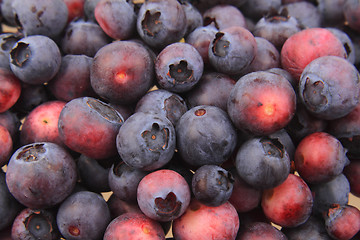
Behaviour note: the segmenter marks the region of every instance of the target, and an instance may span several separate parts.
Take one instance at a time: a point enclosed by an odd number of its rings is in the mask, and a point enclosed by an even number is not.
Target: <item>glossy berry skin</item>
[[[60,138],[65,145],[74,151],[96,159],[104,159],[117,155],[116,142],[116,136],[124,120],[120,114],[108,104],[92,97],[83,97],[74,99],[66,103],[60,114],[58,122],[59,134]]]
[[[193,239],[203,240],[214,239],[235,239],[240,223],[238,215],[234,207],[228,202],[216,207],[207,206],[192,198],[190,205],[181,217],[173,221],[173,234],[176,239],[190,240]]]
[[[162,169],[164,170],[157,170],[146,175],[140,182],[137,189],[137,198],[138,204],[142,212],[147,216],[152,219],[163,222],[170,221],[178,218],[185,212],[189,205],[191,196],[191,191],[185,179],[178,173],[172,170]]]
[[[231,91],[234,86],[236,82],[233,78],[225,74],[216,72],[205,72],[202,76],[196,86],[185,94],[185,98],[187,103],[190,108],[201,105],[210,105],[218,107],[227,112],[227,101]]]
[[[236,239],[237,240],[260,240],[264,239],[273,240],[287,240],[287,238],[284,233],[283,233],[269,223],[261,222],[256,222],[248,224],[245,226],[240,228],[238,235]]]
[[[20,133],[20,144],[24,145],[37,142],[52,142],[65,147],[59,135],[58,122],[60,114],[66,103],[67,102],[54,100],[55,101],[48,101],[40,105],[34,109],[28,114],[23,123]]]
[[[249,212],[259,206],[259,204],[261,199],[262,191],[253,187],[248,184],[241,178],[237,172],[236,168],[232,167],[234,168],[229,169],[229,171],[233,177],[234,181],[233,186],[233,190],[231,196],[230,195],[229,201],[235,208],[239,213],[245,213]]]
[[[94,14],[97,22],[106,34],[112,38],[121,40],[130,38],[135,30],[136,16],[132,2],[130,2],[123,0],[102,0],[96,5]]]
[[[252,138],[243,143],[237,151],[235,164],[237,171],[240,177],[251,186],[258,189],[269,189],[277,186],[286,180],[290,171],[290,158],[283,144],[278,139],[269,137],[263,137],[261,138]]]
[[[276,48],[280,50],[285,41],[291,36],[296,33],[302,30],[296,18],[289,16],[288,12],[283,10],[283,12],[271,11],[263,17],[258,21],[256,23],[254,27],[253,34],[257,37],[261,37],[266,39],[273,44]]]
[[[352,239],[360,230],[360,213],[359,209],[354,206],[350,205],[334,205],[328,210],[327,214],[324,214],[325,227],[330,236],[334,239]]]
[[[319,183],[328,181],[339,175],[347,164],[349,164],[349,161],[346,155],[346,149],[344,149],[339,140],[330,134],[323,132],[317,132],[308,135],[300,142],[296,149],[294,162],[296,169],[304,180],[309,183]]]
[[[94,57],[94,56],[99,49],[107,44],[112,40],[108,37],[97,23],[81,19],[77,19],[69,23],[65,29],[60,42],[60,49],[66,54],[70,54],[79,55],[83,54],[90,57]]]
[[[96,95],[91,86],[90,81],[90,68],[94,59],[85,55],[73,55],[69,54],[62,57],[61,65],[59,71],[49,83],[47,86],[47,88],[52,94],[56,99],[68,102],[76,98],[88,96],[96,96]]]
[[[235,149],[237,142],[237,136],[236,131],[225,111],[215,106],[201,105],[190,109],[181,117],[176,127],[177,147],[183,161],[193,166],[201,166],[207,164],[213,164],[218,165],[225,162],[228,159]],[[212,124],[216,121],[216,125]]]
[[[122,160],[131,167],[147,171],[151,171],[160,168],[170,161],[174,153],[176,144],[175,128],[167,118],[161,115],[149,112],[146,113],[142,112],[138,112],[130,116],[121,127],[116,136],[116,144],[117,150]]]
[[[345,175],[344,174],[340,174],[333,179],[329,181],[322,183],[310,185],[314,198],[313,213],[320,216],[330,208],[333,204],[337,204],[342,205],[348,204],[350,191],[350,184]]]
[[[1,169],[0,174],[0,216],[2,220],[0,224],[0,232],[1,232],[8,227],[12,228],[11,227],[11,226],[14,220],[23,207],[11,194],[8,189],[5,178],[5,174]]]
[[[143,40],[147,44],[152,47],[160,49],[172,43],[179,41],[185,35],[187,28],[186,17],[184,9],[178,1],[174,0],[158,1],[160,0],[152,0],[144,2],[141,6],[138,13],[137,18],[136,28],[139,35]]]
[[[209,206],[218,206],[228,201],[232,193],[234,180],[230,172],[216,165],[204,165],[197,169],[194,174],[192,178],[192,191],[196,199],[202,203]]]
[[[129,202],[136,202],[137,198],[137,188],[139,184],[143,177],[144,177],[149,173],[146,171],[141,171],[143,170],[133,168],[126,164],[122,161],[116,162],[112,165],[108,174],[108,180],[110,188],[114,195],[115,195],[122,200]]]
[[[160,88],[175,92],[185,92],[191,89],[198,82],[201,77],[203,73],[204,65],[201,55],[197,51],[195,47],[190,44],[186,43],[174,43],[165,47],[158,55],[155,62],[155,68],[157,83]]]
[[[292,74],[295,79],[299,79],[301,74],[306,66],[312,61],[317,58],[324,56],[336,56],[346,58],[346,52],[340,40],[333,34],[329,30],[322,28],[310,28],[299,31],[291,36],[285,41],[281,50],[281,63],[283,68]]]
[[[91,69],[90,76],[91,85],[94,91],[100,96],[111,102],[116,103],[127,104],[134,103],[140,99],[150,88],[153,84],[154,70],[154,64],[148,51],[142,44],[131,41],[116,41],[101,48],[95,55]]]
[[[79,178],[81,183],[87,190],[92,191],[98,193],[111,191],[109,184],[108,177],[111,166],[108,166],[113,162],[113,158],[103,160],[99,160],[88,157],[82,154],[76,160],[78,171]]]
[[[285,127],[290,121],[295,114],[296,102],[296,95],[294,90],[288,80],[283,76],[263,71],[250,73],[240,78],[235,85],[230,94],[227,107],[229,116],[236,127],[238,128],[256,135],[267,135],[275,132]]]
[[[302,72],[299,83],[299,95],[302,102],[313,115],[326,120],[330,120],[342,117],[346,115],[352,111],[360,101],[360,76],[358,71],[353,64],[343,58],[334,56],[324,56],[316,59],[309,63]]]
[[[50,38],[43,35],[32,35],[21,39],[15,44],[10,52],[10,67],[13,73],[23,82],[31,84],[42,84],[47,82],[51,80],[56,74],[59,71],[61,63],[61,55],[60,50],[56,43]]]
[[[268,219],[274,223],[279,225],[283,227],[294,227],[298,226],[303,223],[309,218],[312,211],[313,202],[313,198],[310,189],[306,183],[298,176],[293,174],[289,174],[287,179],[283,183],[276,187],[271,189],[268,189],[263,192],[261,204],[263,210]]]
[[[136,105],[135,112],[151,112],[163,115],[170,120],[174,127],[180,118],[188,109],[187,105],[184,99],[179,94],[163,89],[157,89],[147,93],[138,101]]]
[[[206,10],[202,15],[203,16],[204,26],[210,25],[210,24],[215,26],[220,31],[226,28],[234,26],[238,26],[246,28],[246,22],[245,17],[241,11],[239,9],[232,5],[228,4],[220,4]]]
[[[64,1],[60,0],[49,1],[45,0],[15,0],[12,4],[13,14],[17,16],[17,25],[25,35],[42,35],[47,36],[52,38],[60,35],[62,31],[66,25],[68,20],[68,10],[67,6]]]
[[[257,46],[255,38],[250,31],[243,27],[235,26],[221,30],[217,32],[209,46],[208,51],[209,61],[216,71],[224,73],[229,75],[233,75],[240,74],[244,69],[248,67],[255,57],[257,49]]]
[[[12,73],[12,71],[5,68],[0,68],[0,113],[4,113],[12,107],[13,107],[20,97],[22,91],[21,84],[20,80]]]
[[[77,180],[76,165],[74,160],[70,154],[63,148],[56,144],[48,142],[39,142],[20,147],[11,157],[6,172],[6,182],[10,192],[18,201],[27,207],[32,208],[48,208],[54,206],[62,201],[71,194]]]
[[[108,226],[104,235],[104,240],[114,240],[118,239],[129,240],[137,239],[150,240],[165,240],[165,235],[160,223],[148,217],[141,213],[124,213],[119,216],[110,222]]]
[[[103,235],[107,226],[111,220],[110,211],[104,198],[99,194],[88,191],[81,191],[72,194],[64,201],[60,205],[57,213],[56,220],[59,229],[62,235],[67,239],[88,239],[94,240],[102,238]]]
[[[13,223],[11,232],[11,236],[13,240],[31,239],[45,239],[54,240],[59,239],[60,235],[59,231],[56,224],[56,218],[54,212],[50,210],[42,209],[35,209],[25,208],[17,215]]]

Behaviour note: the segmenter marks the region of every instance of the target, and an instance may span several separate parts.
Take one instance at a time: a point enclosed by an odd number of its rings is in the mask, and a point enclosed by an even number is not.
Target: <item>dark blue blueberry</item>
[[[155,70],[157,79],[157,83],[160,88],[179,93],[188,91],[196,85],[201,77],[203,73],[204,64],[201,56],[198,52],[195,47],[190,44],[186,43],[173,43],[164,48],[158,55],[155,62]]]
[[[119,155],[124,162],[132,167],[148,171],[154,170],[160,168],[170,161],[174,153],[176,143],[175,130],[173,124],[165,116],[153,113],[136,112],[126,120],[119,130],[116,140],[117,148]]]
[[[108,180],[111,191],[120,199],[129,202],[136,201],[137,197],[137,188],[139,183],[144,176],[148,174],[148,172],[133,168],[122,161],[117,161],[112,165],[110,170],[108,174]]]
[[[192,180],[192,191],[196,199],[206,205],[211,206],[218,206],[228,201],[232,193],[234,180],[230,172],[216,165],[203,165],[195,171]]]
[[[282,0],[249,0],[245,2],[245,3],[240,9],[244,12],[245,16],[246,16],[255,20],[259,19],[265,15],[270,11],[273,9],[279,9],[282,4]]]
[[[44,0],[14,0],[12,4],[13,12],[15,16],[15,21],[17,25],[20,29],[26,36],[31,35],[42,35],[50,37],[55,37],[60,35],[65,27],[67,23],[68,15],[68,10],[67,6],[63,0],[50,0],[52,1]]]
[[[21,80],[26,83],[33,84],[42,84],[47,82],[51,80],[56,74],[59,70],[61,65],[61,54],[59,48],[55,42],[51,38],[41,35],[32,35],[21,39],[14,45],[10,52],[10,65],[11,69],[16,76]]]
[[[192,4],[188,1],[179,1],[184,10],[186,17],[186,31],[185,36],[186,36],[191,33],[194,29],[203,25],[203,20],[201,12]]]
[[[60,47],[62,51],[66,54],[74,54],[79,55],[83,54],[88,56],[93,57],[100,48],[106,45],[112,41],[104,32],[99,25],[93,22],[89,21],[85,21],[81,19],[73,21],[69,23],[65,29],[60,43]]]
[[[157,48],[162,48],[172,43],[179,41],[185,35],[187,28],[186,17],[185,12],[183,8],[180,3],[176,0],[165,0],[161,1],[157,0],[149,0],[144,2],[140,8],[137,19],[137,31],[140,36],[146,43],[152,47]]]
[[[158,90],[151,91],[146,94],[138,101],[136,105],[135,112],[151,112],[163,115],[169,119],[173,124],[175,126],[177,122],[180,118],[188,109],[184,99],[179,95],[175,93],[168,91],[164,89],[156,89]]]
[[[77,178],[76,165],[74,160],[70,154],[63,148],[56,144],[48,142],[39,142],[34,144],[25,145],[18,149],[12,156],[8,164],[6,174],[6,182],[10,192],[18,201],[27,207],[32,208],[49,208],[63,201],[66,197],[70,195],[75,185]]]
[[[290,157],[284,146],[277,138],[263,137],[258,137],[256,138],[251,138],[241,145],[237,152],[235,165],[238,173],[241,178],[251,186],[258,189],[268,189],[276,187],[286,180],[290,171]]]
[[[57,213],[56,219],[58,227],[62,235],[67,239],[71,239],[92,240],[101,239],[105,231],[108,224],[110,223],[111,219],[110,211],[104,198],[99,194],[88,191],[81,191],[71,194],[66,200],[61,203]]]
[[[271,11],[263,17],[257,21],[252,32],[256,37],[261,37],[266,39],[269,41],[280,51],[282,46],[287,39],[292,35],[300,31],[301,31],[301,27],[298,21],[295,17],[289,16],[286,7],[280,12],[273,10]]]
[[[334,56],[323,56],[312,61],[306,66],[301,75],[299,82],[299,95],[302,102],[313,115],[321,119],[330,120],[342,117],[350,113],[360,101],[360,76],[358,71],[353,64],[343,58]]]
[[[255,38],[252,33],[245,28],[237,26],[233,26],[222,30],[217,32],[209,46],[208,51],[209,60],[211,64],[217,71],[230,75],[237,75],[242,73],[251,63],[254,59],[256,55],[257,48],[257,44]]]
[[[320,216],[330,208],[332,204],[336,204],[343,205],[347,204],[349,200],[350,188],[350,184],[348,180],[344,174],[340,174],[332,180],[314,185],[310,185],[311,191],[313,192],[314,198],[313,213]]]
[[[190,109],[181,117],[176,126],[177,147],[183,161],[193,166],[200,166],[210,164],[216,165],[224,163],[228,159],[235,149],[237,142],[237,136],[235,128],[225,111],[215,106],[201,105]]]

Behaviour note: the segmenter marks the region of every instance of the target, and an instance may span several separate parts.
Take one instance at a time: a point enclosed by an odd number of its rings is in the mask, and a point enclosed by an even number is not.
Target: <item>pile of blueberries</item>
[[[91,240],[141,240],[164,239],[189,240],[231,240],[264,239],[279,240],[320,239],[350,240],[360,239],[360,210],[349,202],[349,196],[360,197],[360,0],[57,0],[1,0],[0,74],[0,240],[26,240],[78,239]]]

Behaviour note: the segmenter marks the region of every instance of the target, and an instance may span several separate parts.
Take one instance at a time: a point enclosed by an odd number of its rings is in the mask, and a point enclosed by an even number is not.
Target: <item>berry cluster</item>
[[[0,9],[0,240],[26,240],[31,239],[51,240],[66,239],[97,240],[174,239],[178,240],[317,239],[351,240],[360,239],[360,209],[349,198],[360,199],[360,0],[95,0],[1,0]]]

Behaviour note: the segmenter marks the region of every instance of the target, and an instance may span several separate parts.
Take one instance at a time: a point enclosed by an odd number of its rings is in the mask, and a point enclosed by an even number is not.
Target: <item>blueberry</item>
[[[9,61],[10,56],[10,52],[13,46],[17,41],[21,39],[20,34],[12,33],[4,33],[0,34],[0,67],[6,68],[10,70],[10,59]]]
[[[165,222],[179,218],[187,209],[189,205],[191,196],[191,191],[185,179],[178,173],[172,170],[163,169],[161,170],[157,170],[146,175],[140,182],[137,189],[137,198],[138,204],[143,213],[150,218],[158,221]]]
[[[146,94],[138,101],[136,105],[135,112],[152,112],[163,115],[171,121],[174,127],[180,118],[188,109],[187,105],[182,97],[176,93],[163,89],[156,89],[158,90],[151,91]]]
[[[306,1],[301,1],[297,2],[284,4],[280,7],[280,11],[286,8],[289,14],[289,16],[295,17],[301,25],[305,28],[314,28],[321,27],[322,20],[321,18],[321,14],[318,8],[312,2]]]
[[[80,191],[72,194],[65,200],[60,205],[57,213],[56,220],[59,230],[64,237],[68,239],[85,239],[92,240],[101,239],[107,227],[111,220],[110,211],[104,198],[99,194],[88,191]]]
[[[174,126],[165,116],[149,112],[146,113],[142,112],[138,112],[130,116],[121,127],[117,134],[116,141],[117,150],[121,158],[124,162],[132,167],[148,171],[154,170],[160,168],[170,161],[175,151],[176,139]]]
[[[208,9],[202,14],[204,21],[204,26],[211,25],[209,24],[213,25],[220,31],[226,28],[234,26],[238,26],[246,28],[246,21],[244,16],[242,12],[236,7],[232,5],[226,4],[220,4],[222,5],[217,5]]]
[[[89,21],[85,21],[82,19],[76,19],[68,24],[64,30],[64,33],[60,41],[60,49],[66,54],[73,54],[79,55],[83,54],[90,57],[94,57],[98,50],[106,45],[112,41],[104,32],[99,25],[93,22]]]
[[[185,12],[183,8],[180,3],[176,0],[166,0],[164,1],[150,0],[146,1],[142,4],[138,13],[137,22],[137,31],[140,36],[146,43],[152,47],[161,49],[170,44],[179,41],[185,34],[187,29],[187,25]]]
[[[51,92],[53,96],[60,100],[68,102],[76,98],[88,96],[97,96],[91,86],[90,79],[90,68],[94,59],[85,55],[73,55],[69,54],[62,57],[60,69],[54,77],[47,86],[47,89]]]
[[[15,21],[17,25],[25,35],[42,35],[50,37],[54,37],[59,36],[65,27],[67,23],[68,17],[68,10],[67,6],[64,1],[60,0],[55,0],[51,1],[45,0],[14,0],[12,4],[13,12],[15,16]]]
[[[231,173],[220,167],[216,165],[203,165],[195,171],[194,175],[192,179],[192,191],[196,199],[206,205],[211,206],[218,206],[228,201],[232,193],[234,180]]]
[[[132,41],[116,41],[102,47],[96,54],[93,61],[90,72],[90,80],[93,90],[101,97],[111,102],[121,104],[132,104],[137,102],[154,84],[154,63],[149,52],[142,44]]]
[[[70,195],[75,185],[77,179],[76,166],[75,162],[71,155],[63,148],[56,144],[48,142],[39,142],[20,147],[12,156],[7,167],[6,176],[6,182],[10,192],[18,201],[27,207],[32,208],[47,208],[52,207],[61,202]]]
[[[96,5],[94,14],[97,22],[105,33],[109,36],[114,39],[129,39],[133,34],[135,32],[136,16],[132,2],[133,1],[119,0],[102,0]]]
[[[111,167],[108,173],[108,180],[111,191],[120,199],[129,202],[136,201],[137,197],[137,188],[142,178],[146,176],[148,172],[133,168],[122,161],[116,161]]]
[[[235,149],[237,142],[237,135],[234,127],[225,111],[217,107],[213,106],[202,105],[190,109],[181,117],[176,127],[177,145],[178,150],[183,161],[193,166],[200,166],[208,164],[212,164],[216,165],[224,163],[228,159]]]
[[[211,65],[218,71],[230,75],[235,75],[240,74],[243,70],[247,68],[256,56],[257,46],[255,38],[252,33],[245,28],[237,26],[233,26],[222,30],[217,32],[209,46],[208,51],[209,58]]]
[[[188,91],[196,85],[201,77],[203,73],[204,64],[201,55],[197,51],[191,44],[185,43],[173,43],[164,48],[158,55],[155,62],[155,70],[158,84],[160,88],[179,93]]]
[[[51,38],[41,35],[34,35],[25,37],[16,42],[10,52],[10,67],[14,74],[21,80],[26,83],[33,84],[42,84],[51,80],[56,74],[59,71],[61,63],[61,54],[58,46]]]
[[[260,138],[254,138],[250,139],[241,145],[236,156],[236,168],[240,177],[251,186],[258,189],[268,189],[276,187],[286,180],[290,171],[290,158],[284,146],[277,138],[262,137]]]
[[[323,56],[312,61],[306,66],[301,75],[299,83],[299,95],[301,100],[308,110],[314,115],[319,118],[330,120],[345,116],[353,110],[359,102],[360,90],[360,76],[358,71],[353,64],[343,58],[334,56]]]
[[[54,240],[59,239],[60,235],[56,222],[56,219],[54,211],[45,209],[36,209],[26,208],[19,213],[16,217],[13,223],[12,228],[12,233],[11,235],[13,240],[30,239],[39,239]]]

